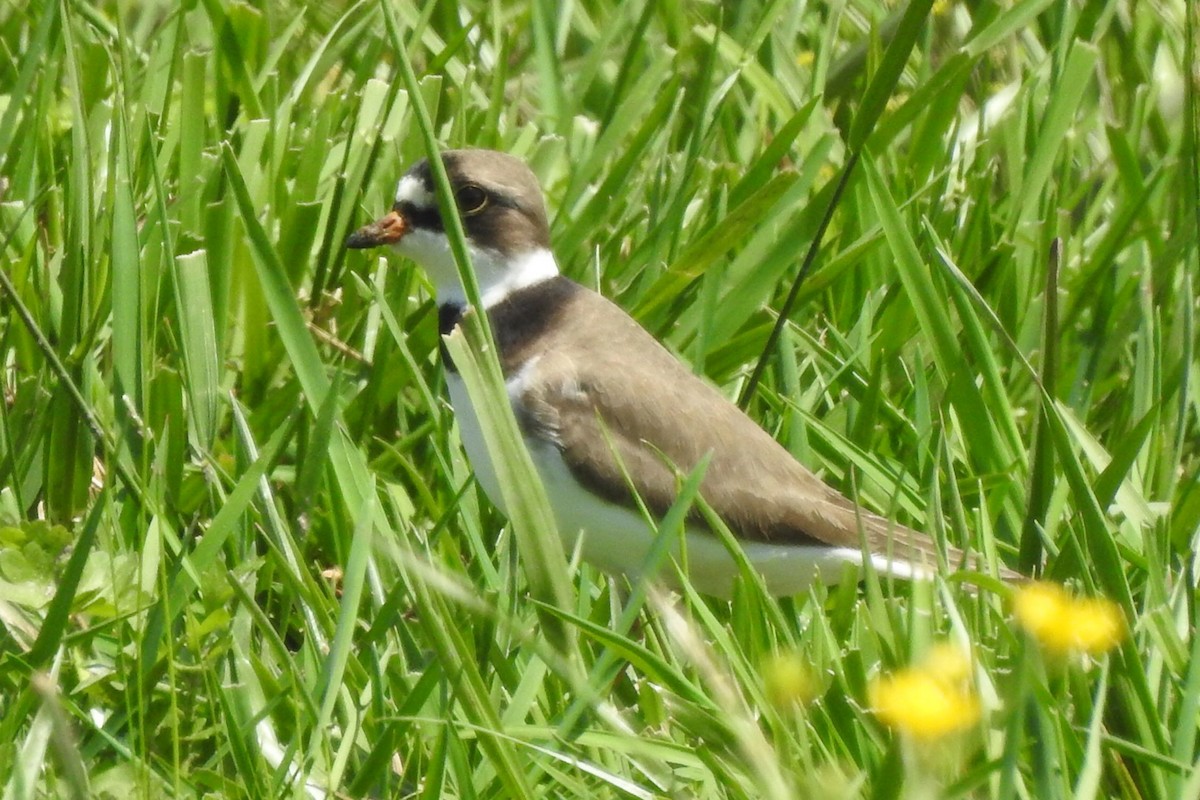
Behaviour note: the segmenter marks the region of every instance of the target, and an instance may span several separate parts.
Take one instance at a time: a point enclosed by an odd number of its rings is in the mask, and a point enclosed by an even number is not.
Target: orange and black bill
[[[404,217],[397,211],[393,210],[380,219],[361,228],[349,236],[346,242],[346,247],[354,249],[366,249],[394,243],[400,240],[409,229],[408,225]]]

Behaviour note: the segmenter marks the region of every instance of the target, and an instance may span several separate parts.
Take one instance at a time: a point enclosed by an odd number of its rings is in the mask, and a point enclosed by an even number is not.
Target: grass
[[[1200,656],[1194,564],[1200,517],[1196,275],[1200,275],[1200,164],[1195,3],[850,3],[818,7],[787,4],[426,2],[422,4],[33,3],[0,5],[0,382],[0,779],[4,800],[32,797],[722,797],[1200,798]],[[976,592],[949,576],[913,586],[876,577],[775,602],[748,580],[727,604],[684,590],[676,601],[647,586],[622,593],[594,569],[558,558],[532,504],[508,525],[474,485],[444,400],[430,288],[410,263],[344,251],[344,236],[386,208],[398,174],[432,142],[504,149],[530,161],[546,188],[561,267],[629,310],[833,485],[940,538],[1117,604],[1129,635],[1109,653],[1055,657],[1015,624],[1006,591],[989,582]],[[889,728],[870,711],[879,677],[924,662],[948,640],[971,654],[961,683],[979,703],[979,719],[936,741]],[[479,358],[479,386],[496,388],[488,357]]]

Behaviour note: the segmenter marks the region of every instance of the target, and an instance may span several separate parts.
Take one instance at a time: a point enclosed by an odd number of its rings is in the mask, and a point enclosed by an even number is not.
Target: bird
[[[805,592],[813,582],[836,583],[848,574],[860,574],[867,559],[878,572],[904,579],[928,578],[937,572],[938,548],[931,537],[860,507],[820,479],[711,384],[698,376],[616,303],[561,274],[552,250],[546,205],[537,177],[522,160],[504,152],[481,149],[455,149],[440,152],[459,217],[516,420],[548,497],[555,521],[568,552],[578,546],[583,559],[605,572],[633,581],[654,576],[672,582],[672,574],[646,576],[641,573],[656,533],[638,503],[660,518],[676,501],[680,479],[708,459],[698,493],[728,527],[770,594],[783,597]],[[469,308],[439,207],[431,163],[423,158],[400,177],[391,211],[351,234],[345,244],[353,250],[386,246],[422,267],[434,287],[441,335],[451,334]],[[686,576],[696,591],[716,597],[730,598],[739,570],[735,557],[695,510],[686,521]],[[443,347],[446,381],[462,443],[480,486],[503,513],[505,501],[469,395]],[[964,553],[949,547],[943,556],[950,565],[963,564]]]

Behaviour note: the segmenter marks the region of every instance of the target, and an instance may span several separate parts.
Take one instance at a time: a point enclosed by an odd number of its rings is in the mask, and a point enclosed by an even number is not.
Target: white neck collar
[[[507,258],[496,251],[477,247],[468,242],[470,257],[477,278],[484,307],[488,308],[502,301],[513,292],[558,275],[559,270],[552,252],[546,248],[538,248]],[[408,232],[394,247],[401,254],[413,259],[426,271],[434,285],[438,304],[468,305],[446,234],[415,229]]]

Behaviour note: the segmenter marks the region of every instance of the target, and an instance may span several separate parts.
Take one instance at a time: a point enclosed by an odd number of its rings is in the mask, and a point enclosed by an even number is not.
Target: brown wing
[[[509,377],[518,364],[526,365],[520,375],[521,422],[528,435],[556,443],[574,476],[592,490],[614,502],[631,506],[634,501],[620,466],[629,473],[643,501],[659,514],[665,511],[676,497],[676,470],[689,473],[707,453],[712,455],[700,490],[704,498],[740,538],[767,542],[805,544],[821,543],[859,548],[861,527],[871,552],[918,564],[936,564],[936,548],[931,538],[862,509],[822,482],[714,388],[695,376],[622,310],[597,294],[559,278],[552,297],[541,303],[517,297],[509,308],[492,309],[497,332],[518,328],[520,335],[499,338]],[[946,553],[953,565],[959,553]]]

